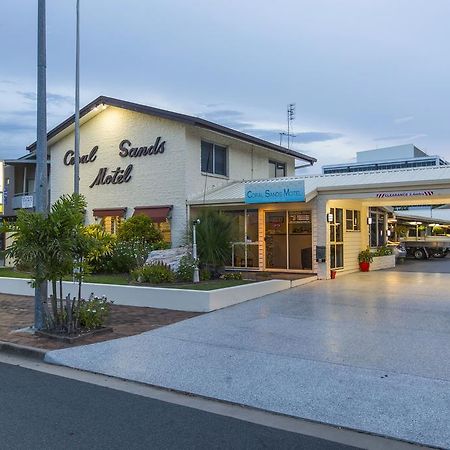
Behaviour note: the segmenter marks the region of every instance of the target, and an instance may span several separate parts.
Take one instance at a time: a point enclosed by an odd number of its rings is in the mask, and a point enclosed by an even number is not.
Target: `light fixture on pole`
[[[47,128],[46,87],[46,5],[45,0],[38,0],[38,34],[37,38],[38,42],[37,79],[37,120],[36,169],[35,190],[36,196],[35,211],[46,216],[48,212],[48,183]],[[47,283],[43,282],[35,287],[35,308],[34,327],[39,330],[43,327],[43,320],[42,303],[47,300]]]
[[[200,224],[200,219],[195,219],[193,222],[193,243],[192,254],[194,261],[193,283],[199,283],[200,279],[199,274],[199,267],[197,253],[196,229],[196,226]]]
[[[79,194],[79,184],[80,180],[79,176],[80,158],[80,142],[79,119],[80,121],[79,112],[80,106],[79,108],[80,101],[79,97],[80,73],[80,43],[79,20],[79,0],[76,0],[76,57],[75,80],[75,128],[74,133],[75,137],[74,148],[74,193]]]

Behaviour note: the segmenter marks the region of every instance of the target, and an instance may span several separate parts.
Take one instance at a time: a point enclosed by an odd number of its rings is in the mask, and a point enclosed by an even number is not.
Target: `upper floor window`
[[[346,210],[346,231],[359,231],[361,230],[361,226],[360,211],[356,210]]]
[[[269,161],[269,178],[285,177],[286,175],[286,163],[282,163],[270,160]]]
[[[223,146],[203,141],[201,143],[201,171],[205,173],[215,174],[224,176],[228,176],[227,163],[227,148]]]

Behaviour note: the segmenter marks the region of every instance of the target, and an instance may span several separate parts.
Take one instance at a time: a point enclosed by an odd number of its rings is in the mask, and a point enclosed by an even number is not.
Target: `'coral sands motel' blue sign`
[[[303,180],[286,180],[288,181],[270,182],[253,182],[245,184],[245,203],[251,203],[249,204],[260,203],[294,202],[305,202],[305,186]]]

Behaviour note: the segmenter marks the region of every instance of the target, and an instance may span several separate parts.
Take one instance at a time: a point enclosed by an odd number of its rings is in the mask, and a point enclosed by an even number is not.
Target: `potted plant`
[[[368,272],[370,267],[370,264],[373,260],[373,255],[368,246],[367,249],[363,250],[358,254],[358,258],[360,269],[363,272]]]

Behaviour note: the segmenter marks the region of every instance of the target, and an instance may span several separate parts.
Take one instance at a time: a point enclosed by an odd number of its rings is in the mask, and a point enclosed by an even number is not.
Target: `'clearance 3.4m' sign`
[[[289,202],[305,202],[305,186],[303,180],[288,180],[290,181],[270,182],[254,182],[245,184],[245,203],[266,203]]]
[[[391,192],[387,192],[377,193],[376,196],[378,198],[387,198],[404,197],[408,197],[427,196],[431,196],[435,193],[434,192],[429,190],[424,190],[426,191],[411,191]]]

